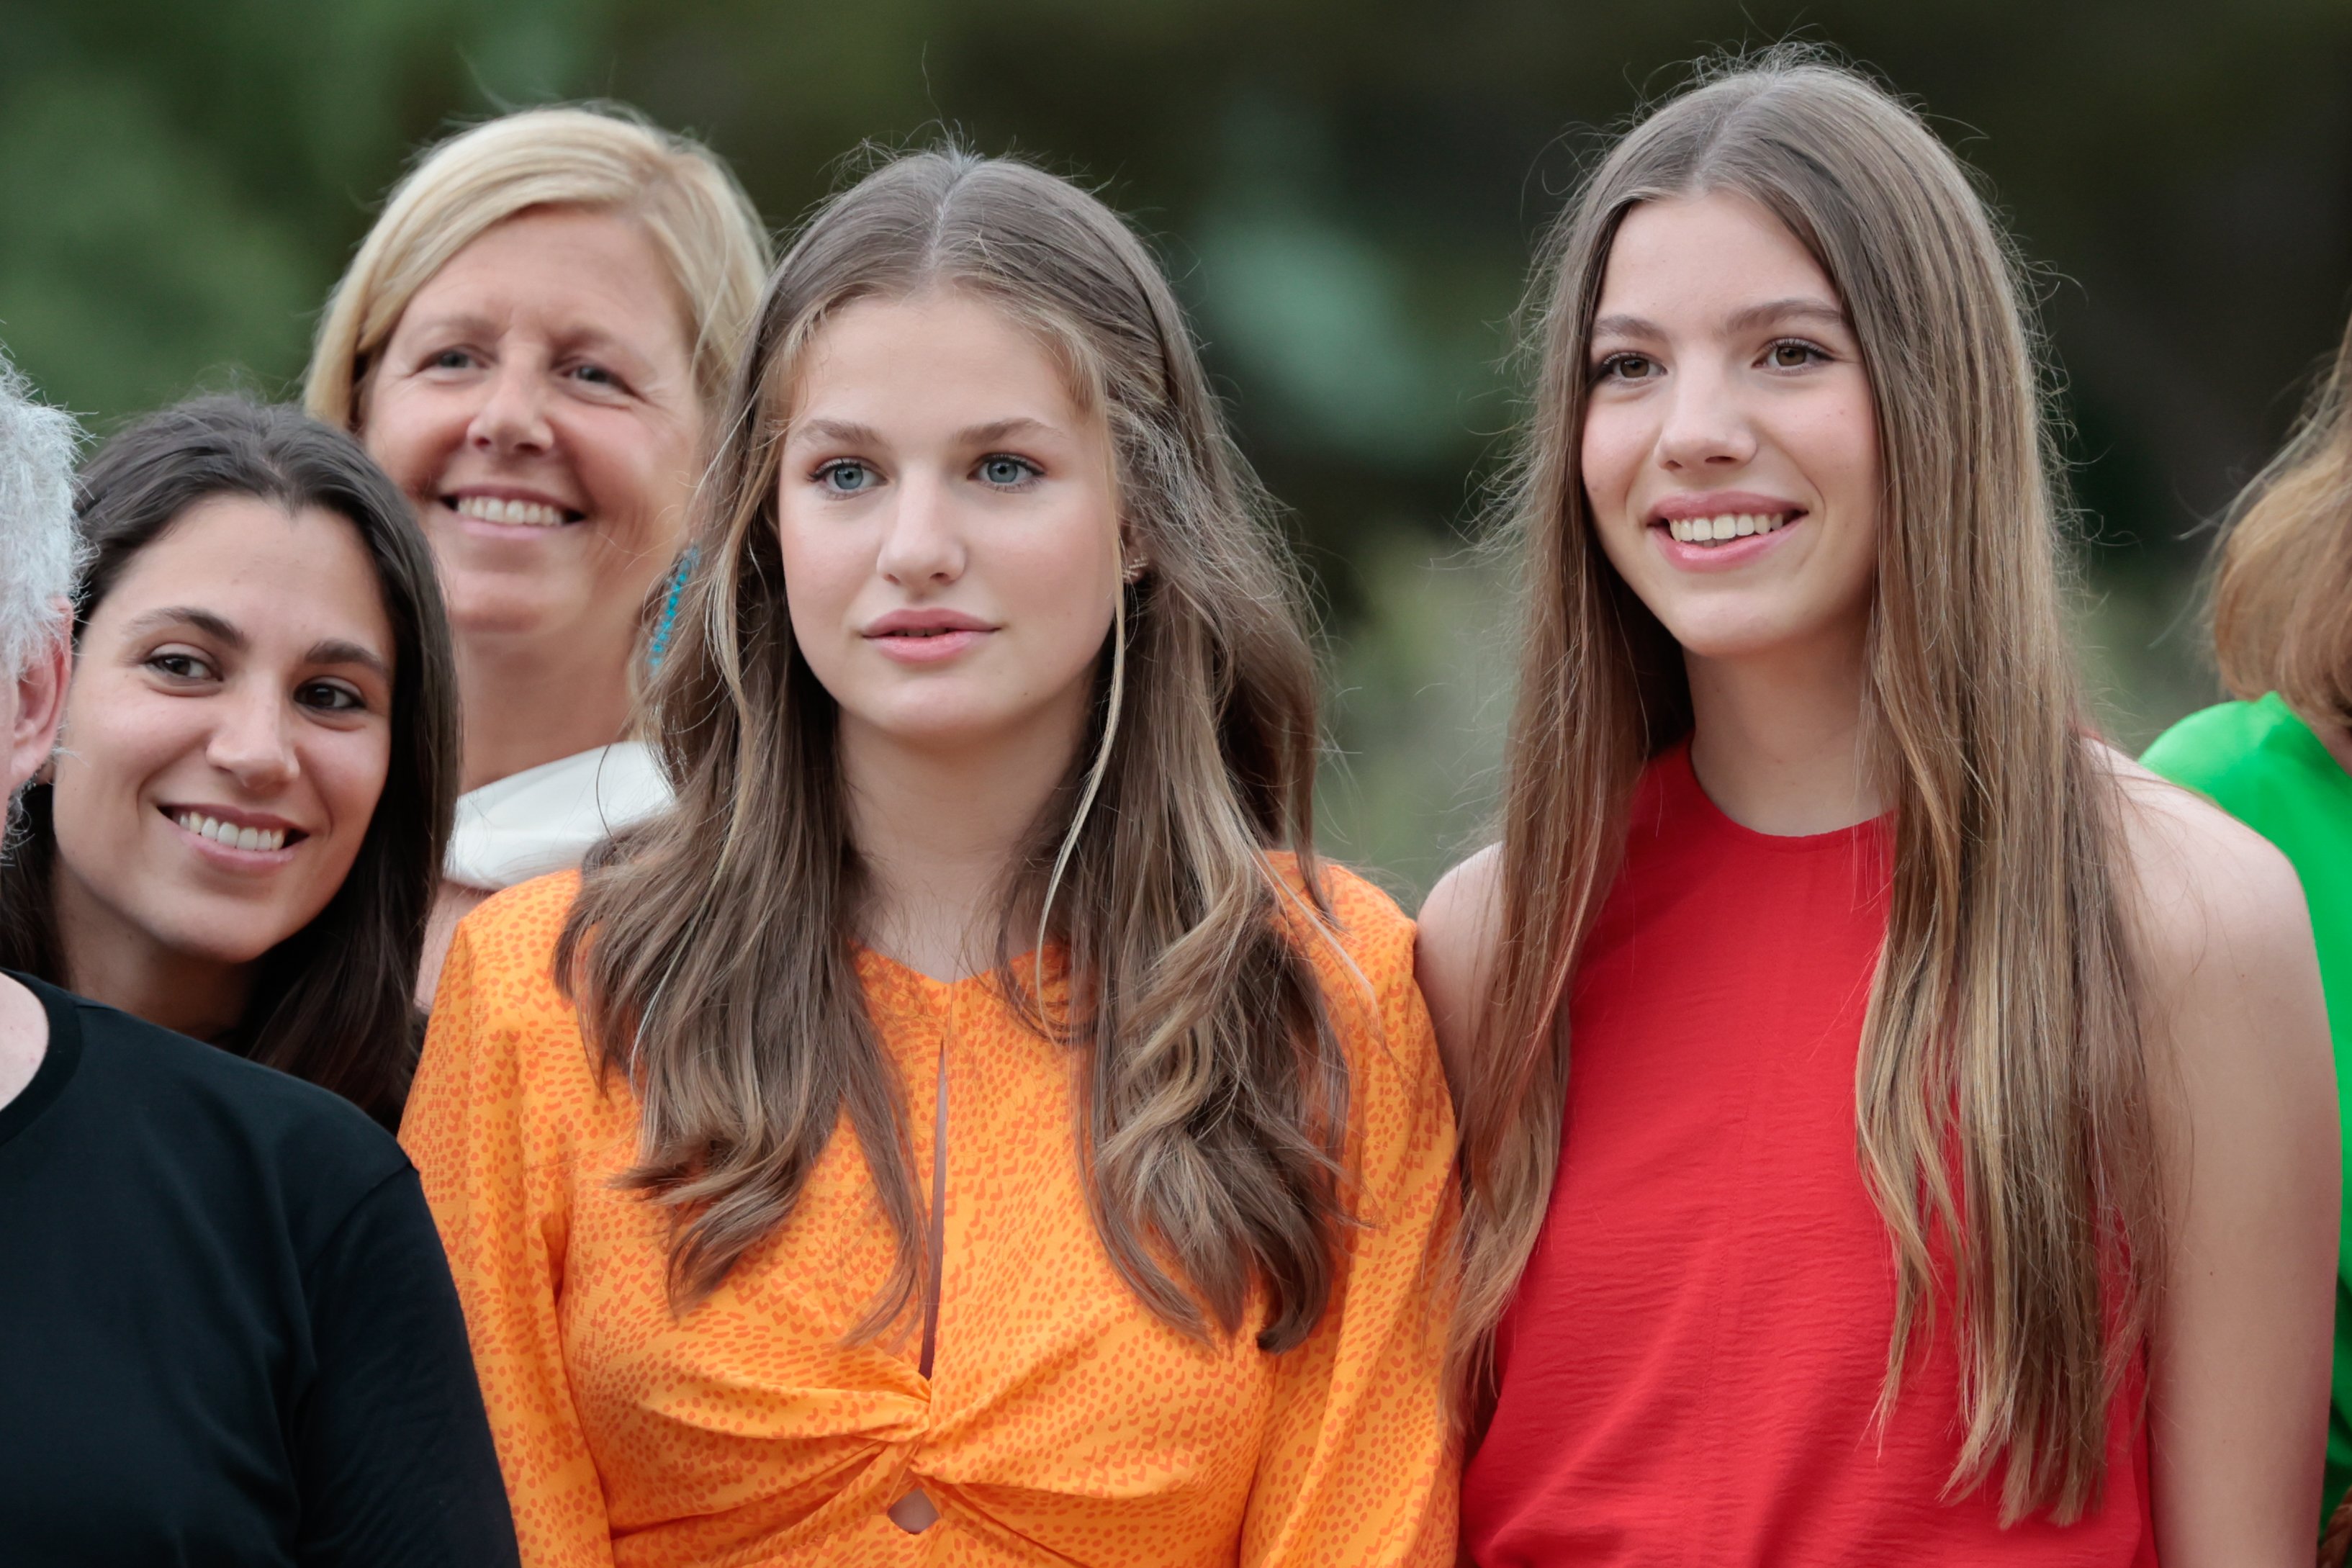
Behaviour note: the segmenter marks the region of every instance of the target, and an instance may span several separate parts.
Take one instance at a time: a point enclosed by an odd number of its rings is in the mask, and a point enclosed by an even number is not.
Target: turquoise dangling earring
[[[682,552],[673,572],[661,614],[646,648],[646,666],[648,673],[657,671],[668,649],[684,590],[697,560],[698,549],[690,546]]]

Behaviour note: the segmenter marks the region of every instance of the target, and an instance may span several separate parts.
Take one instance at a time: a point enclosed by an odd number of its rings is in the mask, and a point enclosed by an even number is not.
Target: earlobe
[[[71,646],[64,622],[37,647],[16,679],[16,710],[7,734],[5,784],[9,791],[47,766],[55,745],[71,672]]]

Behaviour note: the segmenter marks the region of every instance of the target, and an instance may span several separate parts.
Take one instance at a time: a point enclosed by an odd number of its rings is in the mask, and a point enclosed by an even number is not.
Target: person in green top
[[[2316,943],[2342,1096],[2352,1095],[2352,329],[2348,329],[2335,364],[2295,435],[2233,506],[2215,584],[2213,626],[2222,682],[2238,700],[2192,714],[2158,739],[2142,760],[2151,770],[2204,794],[2285,853],[2302,879]],[[2352,1542],[2352,1205],[2347,1205],[2340,1255],[2321,1563],[2339,1568]],[[2352,1142],[2347,1142],[2347,1184],[2352,1190]],[[2339,1108],[2352,1127],[2352,1099]]]

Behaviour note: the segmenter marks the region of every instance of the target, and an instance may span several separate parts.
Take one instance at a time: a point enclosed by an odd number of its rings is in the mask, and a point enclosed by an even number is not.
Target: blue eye
[[[837,494],[855,494],[870,489],[877,476],[864,464],[850,460],[839,460],[825,465],[817,473],[818,483]]]
[[[1002,488],[1016,487],[1042,472],[1035,465],[1024,458],[1005,454],[996,454],[984,458],[979,468],[979,475],[986,483]]]

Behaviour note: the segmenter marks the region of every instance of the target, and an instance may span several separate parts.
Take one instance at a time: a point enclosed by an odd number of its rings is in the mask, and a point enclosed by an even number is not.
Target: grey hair
[[[74,461],[83,433],[71,415],[37,402],[30,384],[0,349],[0,659],[12,676],[63,620],[61,603],[71,595],[79,554],[74,525],[73,495]]]

